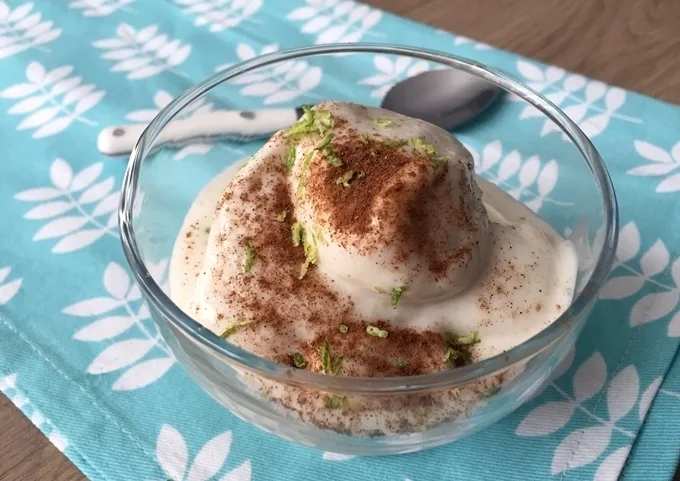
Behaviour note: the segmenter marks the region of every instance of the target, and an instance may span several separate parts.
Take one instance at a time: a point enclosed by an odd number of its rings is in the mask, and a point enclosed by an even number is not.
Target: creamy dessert
[[[578,265],[572,246],[530,210],[492,184],[475,176],[472,156],[452,135],[434,125],[381,109],[327,101],[307,111],[298,123],[280,132],[243,165],[225,171],[202,190],[187,214],[171,259],[170,288],[173,301],[203,325],[239,347],[276,362],[333,376],[407,376],[451,369],[504,352],[540,332],[571,303]],[[479,399],[498,389],[503,373],[466,389],[404,397],[397,403],[379,399],[356,399],[313,393],[247,376],[248,383],[301,418],[342,432],[355,433],[412,432],[464,413]]]

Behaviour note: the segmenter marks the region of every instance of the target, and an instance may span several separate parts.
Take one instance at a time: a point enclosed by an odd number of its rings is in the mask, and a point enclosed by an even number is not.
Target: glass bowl
[[[544,384],[572,347],[585,322],[611,266],[616,245],[618,222],[615,194],[603,161],[584,133],[562,111],[538,93],[505,74],[475,62],[441,52],[386,45],[337,44],[300,48],[266,55],[226,68],[182,94],[159,113],[142,135],[132,153],[123,184],[120,223],[124,251],[159,331],[179,362],[198,385],[237,416],[283,438],[328,451],[361,455],[406,453],[450,442],[485,428],[515,410]],[[378,106],[388,87],[407,76],[435,68],[456,68],[490,81],[506,91],[505,98],[476,121],[455,133],[475,157],[477,174],[493,182],[525,204],[573,242],[578,258],[578,278],[573,301],[552,324],[530,339],[504,353],[467,366],[426,375],[373,378],[330,376],[274,363],[236,347],[200,325],[171,301],[166,276],[152,267],[169,258],[185,215],[198,192],[222,170],[257,151],[267,139],[212,137],[169,143],[168,124],[173,119],[187,119],[217,109],[245,111],[299,106],[333,99]],[[313,420],[305,410],[282,402],[278,392],[300,399],[339,396],[349,401],[322,423]],[[347,428],[347,420],[367,412],[391,417],[390,428],[357,430]]]

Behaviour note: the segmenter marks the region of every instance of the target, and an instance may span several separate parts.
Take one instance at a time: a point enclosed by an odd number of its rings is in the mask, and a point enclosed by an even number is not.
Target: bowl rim
[[[141,135],[133,150],[124,176],[118,213],[122,244],[125,256],[147,301],[175,327],[203,348],[236,364],[242,369],[276,381],[304,388],[365,394],[407,393],[427,390],[457,387],[507,368],[535,355],[548,348],[570,330],[573,321],[588,313],[613,264],[617,243],[619,225],[617,201],[612,182],[603,160],[585,133],[560,109],[541,94],[508,75],[470,59],[434,50],[390,44],[355,43],[318,45],[284,50],[254,58],[228,67],[186,90],[158,113]],[[531,338],[505,352],[472,364],[454,369],[424,375],[390,377],[359,377],[331,376],[277,364],[229,343],[217,336],[179,308],[154,280],[141,256],[133,228],[133,215],[141,166],[156,138],[165,125],[185,107],[215,87],[247,72],[280,62],[301,58],[345,53],[363,53],[398,55],[430,61],[449,67],[460,69],[497,85],[536,107],[561,128],[587,163],[599,189],[604,211],[602,247],[591,274],[583,290],[554,322]]]

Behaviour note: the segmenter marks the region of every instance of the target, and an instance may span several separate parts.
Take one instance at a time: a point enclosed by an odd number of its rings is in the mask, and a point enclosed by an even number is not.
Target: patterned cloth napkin
[[[328,0],[146,0],[0,1],[0,227],[0,388],[88,477],[98,480],[271,480],[342,479],[411,480],[457,479],[474,480],[617,480],[670,479],[680,452],[680,361],[675,360],[680,334],[680,232],[676,224],[680,185],[680,108],[408,21],[352,1]],[[474,436],[448,446],[404,456],[369,458],[340,456],[294,445],[262,432],[230,415],[192,383],[160,340],[123,259],[114,216],[125,161],[100,156],[94,142],[101,127],[128,121],[147,121],[175,95],[221,66],[285,47],[343,41],[374,41],[410,44],[468,56],[500,68],[526,82],[558,104],[592,137],[612,173],[620,201],[622,228],[615,269],[575,349],[552,382],[536,398],[499,423]],[[559,206],[552,194],[558,172],[541,152],[542,141],[559,142],[560,135],[519,103],[508,100],[502,111],[523,127],[522,149],[514,149],[502,136],[472,145],[481,167],[497,169],[497,176],[516,186],[520,195]],[[317,75],[297,74],[283,80],[255,79],[242,91],[255,108],[265,105],[294,105],[296,97],[308,92],[324,96]],[[357,99],[376,104],[392,83],[429,67],[425,63],[375,56],[371,72],[353,86]],[[179,163],[201,153],[190,149],[178,155]]]

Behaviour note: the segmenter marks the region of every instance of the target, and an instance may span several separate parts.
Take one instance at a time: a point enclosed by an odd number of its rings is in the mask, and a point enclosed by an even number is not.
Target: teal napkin
[[[0,277],[0,388],[86,475],[95,480],[385,480],[617,480],[670,479],[680,452],[680,361],[675,361],[680,333],[680,233],[675,222],[680,194],[680,108],[390,15],[360,3],[336,0],[147,0],[0,1]],[[575,349],[556,377],[536,398],[499,423],[474,436],[448,446],[398,457],[360,458],[321,452],[290,444],[238,420],[198,389],[181,369],[157,333],[121,253],[115,210],[125,162],[101,157],[94,143],[99,130],[108,125],[148,120],[175,95],[221,66],[279,49],[308,44],[346,41],[392,42],[442,50],[469,57],[500,68],[541,91],[558,104],[590,135],[611,170],[621,207],[622,230],[616,266]],[[507,99],[501,113],[522,126],[522,138],[471,136],[463,138],[477,154],[478,164],[519,185],[535,208],[557,207],[554,173],[543,149],[561,136],[519,103]],[[419,62],[395,62],[376,56],[370,74],[356,79],[351,95],[359,101],[376,103],[392,83],[429,67]],[[252,78],[245,98],[254,109],[267,105],[293,105],[301,93],[325,94],[314,74],[272,87]],[[184,149],[176,161],[190,161],[201,149]],[[168,267],[161,262],[155,267],[161,275]]]

